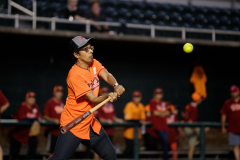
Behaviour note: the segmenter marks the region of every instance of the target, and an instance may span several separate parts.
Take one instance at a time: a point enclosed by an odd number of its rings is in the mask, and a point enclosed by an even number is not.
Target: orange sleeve
[[[147,104],[145,107],[145,111],[148,112],[152,111],[150,109],[150,104]]]
[[[77,99],[88,93],[92,91],[91,88],[86,84],[88,83],[84,81],[84,79],[79,76],[72,76],[74,77],[70,77],[68,82],[69,86],[73,91],[76,98]]]
[[[103,66],[102,65],[99,61],[95,60],[96,70],[98,76],[100,76],[100,74],[102,70],[106,70],[107,69]]]
[[[141,113],[141,120],[145,120],[146,118],[145,110],[143,105],[142,104]]]
[[[131,108],[131,104],[128,103],[125,107],[124,110],[124,120],[132,120],[133,118]]]

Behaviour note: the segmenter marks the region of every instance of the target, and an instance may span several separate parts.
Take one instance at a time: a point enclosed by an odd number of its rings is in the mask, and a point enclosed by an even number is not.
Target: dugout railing
[[[205,127],[221,127],[221,123],[217,122],[196,122],[188,123],[176,122],[174,123],[168,124],[170,128],[171,127],[199,127],[200,129],[200,158],[201,160],[205,160],[206,158],[205,139]],[[129,127],[134,127],[134,160],[138,160],[139,158],[139,146],[138,133],[138,129],[140,125],[139,123],[129,122],[122,123],[122,124],[114,122],[114,123],[110,125],[111,124],[105,123],[100,123],[104,126],[111,126],[116,127],[114,126]],[[10,119],[1,119],[1,126],[29,126],[33,123],[29,121],[21,121]],[[55,126],[57,125],[53,122],[51,122],[43,120],[41,123],[42,126]],[[147,126],[151,126],[151,123],[147,123]]]

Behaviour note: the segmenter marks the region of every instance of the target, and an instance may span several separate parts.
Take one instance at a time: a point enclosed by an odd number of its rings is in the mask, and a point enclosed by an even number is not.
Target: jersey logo
[[[156,109],[159,111],[166,111],[167,110],[165,102],[164,101],[161,105],[157,104],[159,105],[156,105]]]
[[[171,116],[167,117],[167,122],[168,124],[171,123],[175,122],[175,115],[169,115]]]
[[[110,113],[114,112],[114,109],[112,104],[105,104],[102,109],[103,109],[104,113]]]
[[[37,113],[37,109],[35,108],[33,108],[32,112],[36,114]]]
[[[239,111],[240,109],[240,104],[232,104],[230,107],[232,111]]]
[[[94,76],[96,73],[96,67],[94,67],[93,70]]]
[[[61,114],[63,110],[63,107],[61,106],[55,106],[54,109],[57,114]]]
[[[93,91],[95,91],[99,86],[99,79],[95,76],[91,84],[89,81],[87,84],[91,89]]]

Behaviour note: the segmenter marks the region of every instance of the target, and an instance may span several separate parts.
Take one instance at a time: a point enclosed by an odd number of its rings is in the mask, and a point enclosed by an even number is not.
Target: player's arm
[[[114,91],[118,94],[119,97],[125,90],[124,87],[121,85],[113,86],[118,83],[117,82],[117,81],[112,74],[111,74],[106,70],[102,70],[100,74],[101,78],[105,80],[108,84],[114,87]]]
[[[156,116],[163,117],[165,117],[170,115],[170,112],[168,111],[159,111],[155,110],[154,112],[153,110],[153,114]]]
[[[1,113],[3,113],[9,106],[10,105],[9,102],[0,107],[1,109]]]
[[[227,117],[225,114],[222,114],[221,119],[222,133],[227,133],[227,131],[225,127],[225,125]]]
[[[114,117],[114,121],[118,123],[123,123],[124,122],[123,119],[119,118],[115,116]]]
[[[60,123],[59,119],[52,118],[49,116],[45,114],[44,113],[43,117],[45,120],[55,122],[53,123],[59,124]]]
[[[113,121],[109,119],[105,119],[101,117],[99,118],[100,122],[105,122],[111,124],[113,123]]]
[[[110,96],[111,98],[110,102],[112,102],[117,100],[117,93],[114,92],[113,94],[112,92],[107,95],[101,96],[98,97],[93,94],[93,92],[88,92],[90,93],[85,94],[84,97],[94,104],[96,105],[100,103],[106,99]]]

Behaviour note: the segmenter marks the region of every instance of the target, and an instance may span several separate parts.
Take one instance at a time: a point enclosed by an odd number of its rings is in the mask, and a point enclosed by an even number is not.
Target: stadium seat
[[[209,16],[207,20],[209,24],[215,25],[218,24],[219,21],[215,15],[210,15],[212,16]]]
[[[200,24],[196,24],[194,27],[194,28],[201,29],[204,27]]]
[[[234,27],[232,28],[231,29],[231,30],[236,31],[240,31],[240,28],[238,27]]]
[[[214,29],[216,28],[212,25],[207,25],[206,28],[209,29]]]
[[[127,23],[126,19],[121,18],[117,21],[120,23],[126,24]]]
[[[149,25],[153,24],[153,22],[149,20],[145,20],[144,23],[144,24]]]
[[[178,27],[178,24],[176,22],[172,22],[171,21],[170,26],[174,27]]]
[[[147,19],[155,21],[157,17],[154,13],[153,11],[149,10],[147,10],[144,15],[145,15],[145,19]]]
[[[112,7],[116,8],[117,4],[118,4],[117,1],[113,0],[106,0],[102,2],[101,3],[101,7],[104,8]]]
[[[114,13],[116,10],[112,7],[108,7],[105,11],[106,16],[110,17],[114,15]]]
[[[194,19],[192,15],[188,13],[187,12],[185,15],[183,15],[182,19],[184,20],[182,21],[190,24],[192,23]]]
[[[119,17],[123,18],[127,18],[127,14],[130,12],[125,8],[121,8],[118,13],[119,13]]]
[[[235,26],[236,26],[240,25],[240,21],[239,17],[233,17],[231,20],[231,24]]]
[[[145,5],[146,4],[141,1],[136,1],[138,2],[132,2],[130,6],[129,7],[130,10],[138,9],[139,10],[145,10],[146,5],[145,7]]]
[[[196,23],[203,24],[207,23],[207,19],[204,18],[206,17],[202,14],[200,14],[196,16],[195,21]]]
[[[140,10],[136,9],[134,9],[132,13],[130,14],[132,14],[132,18],[135,19],[139,19],[140,18],[140,14],[142,14]]]
[[[156,25],[161,26],[165,26],[165,23],[162,21],[160,21],[155,24]]]
[[[116,5],[117,8],[130,8],[131,6],[131,2],[123,1],[119,1]]]
[[[187,28],[191,28],[191,26],[187,23],[183,23],[182,26],[183,27]]]
[[[227,16],[222,16],[220,20],[220,25],[225,25],[226,26],[231,25],[231,21],[229,20]]]

